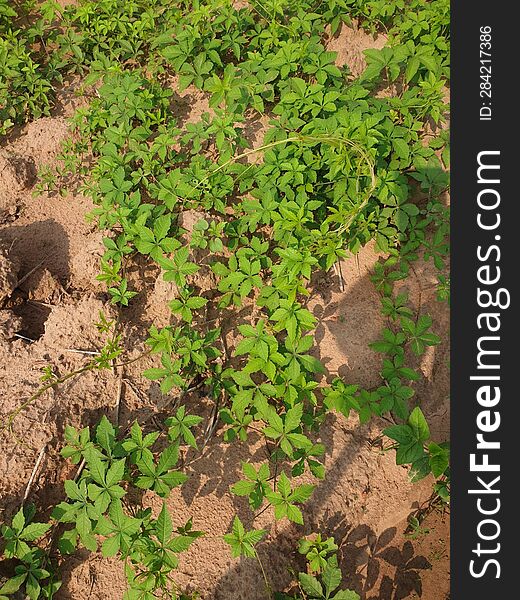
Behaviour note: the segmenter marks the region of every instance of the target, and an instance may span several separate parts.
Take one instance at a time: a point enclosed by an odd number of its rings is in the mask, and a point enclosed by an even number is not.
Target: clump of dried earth
[[[92,207],[91,200],[80,195],[61,196],[33,195],[38,167],[53,164],[68,133],[67,117],[71,116],[74,103],[62,105],[60,115],[37,119],[0,149],[0,418],[2,419],[39,388],[42,366],[50,365],[57,376],[84,366],[103,343],[95,324],[99,313],[114,314],[102,286],[95,279],[102,250],[102,234],[84,218]],[[292,583],[288,567],[303,564],[295,549],[298,538],[315,531],[334,536],[340,547],[339,558],[346,582],[359,591],[364,600],[389,600],[421,597],[425,600],[443,600],[449,596],[448,517],[434,512],[423,526],[430,531],[413,540],[404,536],[408,514],[430,497],[431,480],[411,485],[406,468],[396,466],[393,452],[383,453],[378,441],[383,425],[377,421],[361,427],[355,418],[331,417],[321,432],[327,448],[326,477],[305,507],[305,529],[275,521],[267,510],[254,524],[270,531],[259,551],[272,584],[280,590]],[[0,437],[0,520],[11,518],[26,494],[44,517],[63,496],[63,480],[74,475],[72,466],[59,457],[65,425],[94,425],[103,414],[125,426],[135,418],[165,417],[170,400],[140,374],[155,362],[149,357],[129,365],[121,372],[88,372],[44,394],[16,419],[13,434]],[[177,579],[182,586],[199,591],[205,600],[264,600],[265,594],[262,577],[254,561],[232,559],[221,535],[229,531],[235,513],[250,527],[252,521],[247,505],[229,493],[229,486],[240,478],[241,461],[262,462],[263,446],[253,437],[247,445],[225,445],[217,432],[198,459],[188,466],[189,481],[167,501],[177,524],[183,523],[192,515],[195,528],[209,532],[182,557]],[[380,357],[367,347],[379,334],[383,325],[379,298],[368,276],[378,256],[369,245],[355,258],[341,263],[344,286],[334,274],[317,277],[310,307],[318,319],[315,353],[327,366],[330,379],[339,374],[349,382],[372,388],[379,383]],[[435,298],[435,273],[430,263],[417,263],[416,275],[405,282],[413,303],[433,316],[435,329],[443,343],[432,349],[418,366],[425,377],[417,392],[436,439],[448,438],[448,312]],[[121,598],[126,584],[119,562],[80,550],[62,564],[63,585],[57,597],[62,600],[116,600]],[[162,326],[171,317],[165,303],[176,291],[160,278],[156,270],[136,267],[135,279],[141,286],[132,308],[123,311],[122,333],[129,360],[143,352],[147,329],[152,322]],[[346,27],[329,45],[339,53],[338,62],[349,64],[354,75],[363,68],[363,48],[380,47],[385,41]],[[184,122],[207,110],[207,100],[202,93],[188,88],[178,99]],[[184,398],[191,411],[210,417],[203,388]],[[253,140],[261,142],[266,120],[250,125]],[[43,456],[29,489],[29,480],[39,454]]]

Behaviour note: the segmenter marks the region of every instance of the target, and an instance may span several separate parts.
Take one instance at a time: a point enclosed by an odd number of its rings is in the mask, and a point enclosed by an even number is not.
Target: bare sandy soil
[[[42,366],[49,365],[60,376],[85,364],[102,343],[95,325],[100,309],[110,316],[112,310],[102,286],[95,279],[103,249],[101,233],[84,219],[93,206],[88,198],[78,195],[64,197],[33,194],[38,166],[53,165],[68,131],[67,119],[77,103],[69,92],[53,116],[30,123],[0,150],[0,420],[38,389]],[[408,514],[427,499],[431,491],[431,480],[411,485],[406,469],[395,465],[394,453],[382,453],[378,439],[383,426],[375,421],[360,428],[356,418],[330,417],[321,434],[328,449],[325,478],[304,508],[305,528],[275,522],[268,510],[254,523],[270,532],[258,549],[272,583],[277,590],[291,585],[288,568],[302,566],[295,544],[302,535],[317,531],[334,536],[340,547],[340,560],[345,579],[366,600],[449,599],[448,517],[434,512],[422,525],[430,531],[413,540],[404,536]],[[121,425],[156,414],[160,424],[172,399],[161,394],[157,385],[143,378],[140,372],[156,363],[151,357],[127,366],[122,373],[87,373],[45,394],[15,421],[15,436],[2,435],[0,442],[0,520],[10,518],[20,505],[38,457],[43,456],[27,495],[45,517],[51,506],[63,499],[63,480],[74,475],[73,467],[59,457],[65,425],[91,426],[104,414],[113,419],[117,416]],[[247,445],[224,445],[218,431],[198,457],[187,455],[189,481],[167,501],[176,524],[182,524],[192,515],[195,528],[209,532],[183,556],[177,578],[180,584],[200,591],[204,600],[266,600],[262,577],[254,561],[230,559],[229,550],[221,539],[237,513],[248,527],[252,523],[247,504],[229,494],[229,486],[240,478],[240,461],[261,462],[265,449],[253,436]],[[379,385],[380,356],[368,349],[383,327],[379,297],[368,276],[378,256],[370,245],[341,265],[345,289],[333,273],[316,278],[310,308],[319,320],[315,352],[328,368],[328,381],[339,374],[348,382],[368,387]],[[428,419],[435,439],[444,440],[449,436],[448,310],[435,299],[433,265],[420,261],[415,268],[415,274],[404,283],[415,306],[431,314],[442,343],[429,351],[418,366],[425,378],[417,387],[417,397]],[[140,291],[132,307],[123,312],[122,332],[129,359],[142,353],[149,324],[164,325],[171,316],[166,304],[174,292],[155,269],[137,264],[131,276]],[[126,585],[120,564],[80,550],[62,565],[63,585],[58,597],[63,600],[115,600],[121,597]],[[385,43],[347,28],[330,44],[355,75],[362,67],[362,49]],[[178,100],[186,119],[195,119],[208,107],[202,93],[187,89]],[[184,398],[192,412],[210,417],[203,388]],[[266,122],[253,125],[254,138],[261,140]],[[150,497],[147,502],[157,509],[158,503]]]

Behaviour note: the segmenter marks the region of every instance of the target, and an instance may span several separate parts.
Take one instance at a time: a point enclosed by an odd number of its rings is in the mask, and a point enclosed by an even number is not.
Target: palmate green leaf
[[[12,558],[16,557],[22,560],[31,553],[30,546],[25,542],[32,542],[41,538],[50,529],[50,524],[45,523],[29,522],[33,517],[35,513],[35,509],[33,505],[29,505],[19,509],[12,519],[11,526],[2,525],[1,532],[5,545],[4,553],[7,558]]]
[[[250,463],[242,462],[242,471],[248,480],[241,480],[230,486],[231,492],[238,496],[249,496],[249,502],[254,511],[260,507],[264,499],[266,493],[269,489],[268,482],[270,475],[269,465],[263,462],[257,471]]]
[[[383,339],[369,344],[371,348],[378,352],[382,352],[392,356],[396,354],[400,354],[404,352],[402,347],[406,340],[406,335],[402,332],[395,333],[386,327],[382,333]],[[390,310],[394,310],[394,306],[390,301],[391,308]],[[399,316],[396,311],[396,316]],[[389,314],[387,311],[385,314]],[[389,300],[385,298],[384,300]]]
[[[303,403],[298,403],[286,412],[282,419],[276,412],[274,408],[264,403],[264,409],[259,401],[255,405],[263,418],[268,420],[269,425],[262,430],[267,437],[279,441],[280,448],[291,458],[293,454],[293,447],[310,449],[313,445],[311,441],[304,434],[294,432],[301,424],[303,412]]]
[[[133,536],[140,530],[141,524],[141,520],[129,516],[125,514],[120,500],[116,499],[111,503],[109,510],[110,522],[106,517],[101,516],[96,525],[96,532],[101,535],[108,536],[102,544],[102,554],[107,557],[113,556],[120,551],[124,553],[130,548]]]
[[[398,378],[394,378],[376,390],[380,398],[380,405],[379,410],[381,415],[388,412],[392,412],[401,419],[407,420],[409,415],[408,401],[415,393],[412,388],[401,384],[401,382]]]
[[[396,451],[396,464],[410,464],[425,459],[424,442],[428,440],[430,433],[429,428],[422,412],[418,406],[410,414],[407,424],[392,426],[384,430],[385,435],[397,441],[398,445]],[[428,465],[427,459],[424,466]]]
[[[151,368],[144,371],[143,374],[145,377],[154,381],[158,380],[162,380],[160,386],[162,394],[168,394],[174,386],[181,387],[184,385],[184,380],[180,374],[181,366],[182,366],[180,360],[173,361],[169,351],[162,351],[161,358],[162,368]]]
[[[130,431],[131,437],[124,440],[121,445],[125,452],[129,453],[133,462],[141,458],[146,454],[150,457],[151,453],[150,448],[153,446],[160,434],[160,432],[152,432],[143,437],[143,432],[137,420],[132,425]]]
[[[295,341],[300,333],[305,330],[309,330],[314,327],[316,320],[314,316],[306,309],[302,308],[299,303],[293,303],[288,300],[280,300],[280,306],[269,318],[276,323],[274,327],[275,331],[281,331],[285,329],[291,341]]]
[[[178,460],[178,444],[172,444],[162,452],[156,466],[150,456],[144,456],[136,462],[137,467],[142,475],[135,480],[135,484],[142,489],[151,489],[157,493],[160,497],[167,497],[172,489],[181,485],[187,480],[188,476],[180,471],[172,470]]]
[[[368,81],[377,80],[384,68],[387,72],[391,81],[397,80],[400,70],[400,66],[402,62],[406,57],[408,52],[405,46],[396,46],[392,47],[386,46],[380,50],[376,49],[370,49],[363,51],[367,60],[367,67],[362,75],[362,79]]]
[[[428,315],[421,315],[416,322],[406,317],[400,317],[401,326],[407,335],[410,341],[412,350],[415,354],[420,355],[425,351],[426,347],[436,345],[440,343],[440,338],[434,334],[428,331],[432,324],[432,318]]]
[[[383,362],[383,367],[381,373],[383,379],[390,381],[395,378],[412,381],[416,381],[420,378],[417,372],[410,368],[404,366],[404,354],[399,353],[394,356],[392,360],[384,359]]]
[[[128,281],[123,278],[120,282],[118,287],[112,287],[107,290],[112,297],[111,302],[113,304],[119,303],[123,306],[128,306],[130,299],[137,295],[137,292],[132,291],[128,290]]]
[[[223,535],[224,541],[231,546],[232,555],[234,558],[239,556],[254,557],[256,556],[256,551],[254,546],[260,542],[266,534],[265,530],[253,530],[246,532],[242,523],[238,516],[235,515],[232,528],[232,533]]]
[[[238,328],[244,339],[239,342],[234,352],[235,356],[241,356],[248,353],[251,357],[258,356],[266,363],[269,359],[270,354],[278,351],[278,343],[275,337],[266,330],[266,324],[264,319],[260,319],[255,327],[248,325],[239,325]],[[265,368],[265,364],[261,367]]]
[[[201,308],[207,304],[208,299],[196,296],[192,296],[182,292],[180,298],[170,301],[169,306],[173,313],[179,313],[182,319],[188,323],[191,323],[193,319],[193,311]]]
[[[197,446],[195,438],[190,428],[197,426],[203,419],[201,416],[186,414],[186,406],[181,406],[177,411],[176,415],[168,418],[165,423],[169,428],[168,434],[171,441],[175,441],[180,437],[189,445],[197,450]]]
[[[186,283],[186,277],[195,273],[200,269],[196,264],[189,262],[189,247],[181,247],[174,252],[173,259],[163,256],[157,259],[157,261],[164,270],[163,277],[165,281],[173,281],[178,287],[184,287]]]
[[[276,492],[270,491],[266,491],[266,496],[269,502],[273,505],[275,513],[275,518],[278,520],[286,517],[290,520],[298,524],[303,524],[303,516],[300,509],[296,505],[296,503],[304,503],[311,495],[315,486],[305,484],[297,486],[292,490],[290,481],[285,472],[282,472],[278,481],[276,488]]]
[[[400,316],[413,317],[413,312],[410,308],[406,306],[408,302],[408,296],[406,293],[396,294],[395,298],[383,297],[381,300],[382,308],[382,312],[385,316],[389,316],[393,321],[397,320]],[[399,345],[403,344],[406,339],[404,333],[398,331],[395,335],[390,329],[385,329],[383,332],[383,338],[387,341],[391,341]],[[390,340],[386,339],[390,335]]]
[[[88,496],[90,500],[92,500],[97,511],[101,513],[105,512],[113,499],[123,497],[125,493],[124,489],[119,486],[113,486],[108,488],[94,484],[88,484]]]
[[[308,460],[311,441],[301,432],[318,425],[322,415],[314,412],[313,374],[320,372],[320,364],[301,344],[308,344],[315,322],[298,308],[317,261],[329,268],[347,249],[354,252],[376,235],[381,247],[393,252],[397,246],[407,262],[407,237],[417,236],[411,243],[420,242],[426,201],[419,216],[400,196],[409,192],[407,178],[416,176],[430,197],[447,182],[446,175],[427,166],[430,148],[421,148],[424,125],[442,109],[432,101],[436,84],[444,85],[447,64],[446,21],[436,15],[436,3],[423,2],[397,11],[372,1],[363,17],[368,28],[384,22],[392,42],[388,48],[367,51],[367,70],[360,81],[343,85],[347,70],[334,66],[334,53],[327,52],[319,40],[326,24],[334,33],[348,17],[335,0],[295,16],[278,0],[273,1],[273,16],[228,10],[208,12],[204,6],[182,15],[175,7],[157,15],[154,7],[125,16],[123,8],[105,16],[102,1],[79,29],[103,28],[102,39],[87,49],[79,39],[74,57],[97,56],[93,70],[116,71],[132,56],[142,65],[155,63],[157,51],[171,63],[182,84],[207,85],[213,105],[222,103],[226,110],[183,128],[192,136],[187,145],[179,139],[185,133],[171,128],[170,99],[159,90],[165,82],[145,82],[140,75],[109,75],[87,114],[78,115],[85,140],[93,149],[92,185],[101,226],[116,228],[122,241],[106,247],[122,263],[131,250],[143,251],[166,263],[164,277],[183,287],[196,266],[174,237],[182,237],[175,221],[184,210],[202,211],[219,219],[226,258],[236,255],[227,303],[253,293],[269,322],[265,331],[245,336],[236,349],[236,356],[246,356],[241,367],[254,382],[241,385],[221,414],[233,435],[244,437],[262,397],[269,400],[279,414],[264,421],[272,438],[295,462]],[[324,403],[347,414],[353,409],[370,416],[393,402],[407,399],[410,388],[393,388],[392,380],[416,379],[416,374],[394,358],[403,353],[404,343],[382,339],[388,356],[383,366],[384,383],[378,393],[362,396],[355,386],[334,387]],[[214,372],[217,365],[210,356],[192,345],[161,368],[147,371],[152,379],[160,380],[163,393],[185,385],[194,372],[205,378],[211,373],[211,391],[228,392]],[[233,159],[241,153],[237,123],[253,109],[268,109],[278,117],[266,139],[281,144],[248,163]],[[125,440],[124,450],[143,464],[142,480],[163,490],[180,475],[155,465],[141,434]],[[437,473],[446,461],[435,446],[420,450],[421,422],[407,422],[400,457],[431,462]],[[305,136],[328,134],[351,142],[373,160],[377,181],[384,181],[366,206],[358,210],[368,188],[367,168],[348,144],[302,141]],[[387,79],[395,79],[402,71],[410,86],[397,98],[373,100],[374,89]],[[125,306],[132,296],[119,265],[114,274],[105,273],[113,300]],[[171,437],[193,447],[197,446],[185,414],[171,423]],[[437,340],[428,330],[410,335],[408,348],[418,354]],[[177,346],[174,336],[151,333],[153,349],[172,355]],[[244,466],[246,481],[235,484],[244,494],[267,480]],[[114,458],[109,434],[96,442],[111,459],[103,460],[105,484]],[[194,298],[174,306],[189,324],[201,301]],[[69,503],[81,506],[87,493],[69,486]],[[129,38],[112,45],[116,22]],[[303,499],[308,492],[291,488],[285,499]],[[279,504],[290,518],[299,519],[296,506]],[[268,249],[257,251],[250,240],[258,235]],[[310,408],[303,416],[289,411],[303,402]],[[80,462],[83,449],[70,447],[71,459]],[[192,147],[207,142],[200,156],[189,156]],[[386,293],[393,277],[389,275],[380,287]],[[224,266],[218,276],[225,279],[231,271]],[[284,143],[285,137],[302,137],[298,142]],[[152,598],[151,588],[135,592]],[[355,222],[345,230],[341,229],[355,214]],[[258,252],[242,255],[238,254],[246,247]],[[210,253],[223,251],[209,242]],[[172,367],[176,359],[183,360],[178,370]],[[396,319],[413,315],[397,311]],[[258,28],[258,18],[271,26]],[[378,210],[392,208],[383,218]],[[397,198],[394,205],[384,203],[392,197]],[[278,255],[282,265],[271,265]],[[84,474],[97,471],[94,464]],[[142,578],[134,586],[145,586]]]
[[[66,425],[64,437],[67,442],[67,446],[63,447],[60,453],[64,458],[70,458],[73,464],[78,464],[83,456],[83,451],[93,443],[90,440],[90,427],[85,427],[79,432],[74,428]]]
[[[330,410],[337,410],[347,417],[349,416],[351,409],[360,412],[361,408],[356,396],[358,389],[358,385],[347,385],[339,378],[335,378],[330,388],[324,388],[325,402],[325,406]]]

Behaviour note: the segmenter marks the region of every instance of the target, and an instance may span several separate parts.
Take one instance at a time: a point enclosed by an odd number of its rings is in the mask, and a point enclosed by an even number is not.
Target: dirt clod
[[[50,303],[58,301],[63,288],[60,283],[46,267],[32,274],[21,286],[22,290],[26,291],[30,300],[42,301]]]
[[[34,183],[36,179],[36,166],[31,157],[25,157],[14,152],[0,151],[0,224],[11,221],[16,215],[20,208],[21,202],[21,198],[20,193],[24,190],[30,188]]]
[[[8,253],[8,250],[0,248],[0,306],[2,306],[6,299],[9,298],[16,287],[18,282],[18,271],[20,267],[19,261]]]
[[[11,310],[6,309],[4,310],[0,310],[0,339],[4,339],[9,340],[13,338],[22,328],[22,319],[13,313]]]

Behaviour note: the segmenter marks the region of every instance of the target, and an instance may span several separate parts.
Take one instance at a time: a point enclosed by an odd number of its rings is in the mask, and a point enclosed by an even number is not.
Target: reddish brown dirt
[[[358,77],[364,70],[366,66],[366,60],[363,51],[371,48],[380,49],[387,43],[387,37],[383,34],[373,36],[358,27],[355,21],[351,27],[342,25],[340,29],[329,41],[327,48],[328,50],[337,52],[337,57],[336,64],[339,66],[347,65],[351,77]]]
[[[43,164],[55,165],[61,143],[68,135],[67,120],[76,102],[66,101],[59,116],[40,119],[28,125],[9,145],[0,149],[0,341],[1,419],[38,389],[42,366],[49,365],[59,376],[85,365],[103,343],[94,324],[100,311],[113,315],[102,286],[95,281],[103,236],[84,217],[93,208],[90,200],[80,195],[65,197],[33,194],[36,169]],[[315,531],[334,536],[340,547],[340,562],[347,582],[361,592],[363,600],[448,599],[449,571],[447,552],[449,533],[447,516],[431,514],[423,526],[431,531],[413,540],[404,537],[407,515],[430,495],[431,481],[411,485],[406,469],[396,466],[393,453],[383,453],[376,442],[383,426],[375,421],[361,428],[355,418],[337,417],[328,420],[321,433],[327,448],[327,475],[305,507],[305,529],[283,523],[276,524],[268,510],[253,525],[267,529],[269,534],[258,550],[274,588],[290,588],[289,566],[303,566],[295,549],[298,538]],[[44,514],[63,497],[62,481],[73,474],[72,467],[59,457],[65,425],[93,425],[103,413],[114,419],[117,410],[122,427],[136,418],[143,420],[155,413],[164,418],[172,400],[140,374],[156,360],[148,358],[129,365],[121,373],[89,372],[45,394],[16,420],[13,434],[0,437],[0,518],[9,518],[21,503],[37,458],[43,447],[43,458],[27,496]],[[239,478],[241,460],[260,462],[265,458],[263,445],[253,437],[247,445],[225,445],[218,431],[199,457],[188,465],[189,482],[171,495],[168,505],[178,526],[193,516],[194,527],[208,532],[182,558],[178,574],[179,584],[200,592],[205,600],[266,600],[261,573],[253,561],[232,559],[221,537],[229,528],[236,512],[248,527],[253,523],[246,503],[230,495],[229,486]],[[378,385],[381,358],[367,347],[379,335],[383,322],[379,309],[379,298],[368,276],[378,256],[370,245],[341,264],[344,290],[334,272],[315,279],[311,308],[318,319],[315,354],[326,364],[330,374],[367,387]],[[436,303],[432,265],[419,262],[415,274],[405,282],[413,304],[430,313],[443,343],[427,354],[418,366],[426,376],[416,394],[438,440],[448,437],[448,314],[446,306]],[[122,597],[126,585],[120,564],[81,550],[63,563],[60,600],[116,600]],[[133,307],[123,312],[122,331],[129,358],[136,357],[145,349],[146,328],[151,324],[164,325],[171,316],[164,303],[176,292],[153,268],[137,268],[131,276],[141,284]],[[341,61],[350,61],[353,74],[361,67],[361,49],[381,44],[365,34],[344,28],[340,36],[332,40],[330,48],[340,52]],[[204,96],[189,89],[180,99],[192,107],[191,119],[208,109]],[[185,398],[191,411],[209,416],[202,389]],[[267,123],[254,124],[255,143],[260,143]],[[158,511],[159,503],[151,497],[146,500]]]

